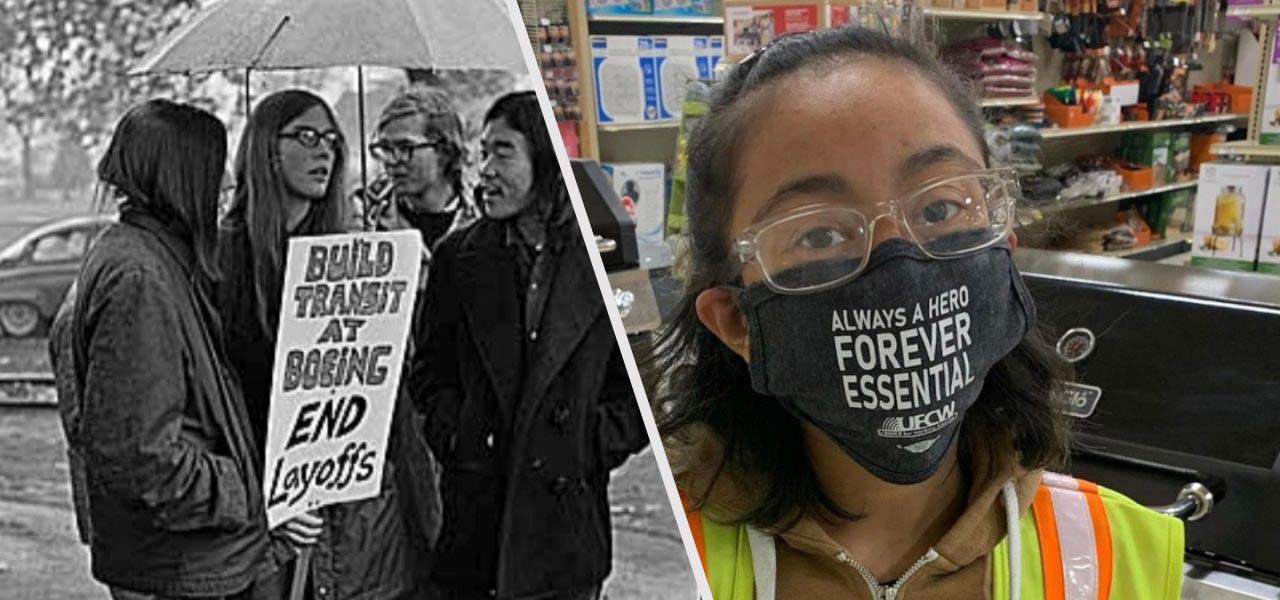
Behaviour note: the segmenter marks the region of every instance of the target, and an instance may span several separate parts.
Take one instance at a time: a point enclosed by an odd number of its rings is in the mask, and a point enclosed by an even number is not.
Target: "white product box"
[[[1262,212],[1268,186],[1269,167],[1261,165],[1248,165],[1217,163],[1207,163],[1201,166],[1195,208],[1195,223],[1191,265],[1237,271],[1253,271],[1257,254]]]
[[[1280,167],[1273,167],[1270,177],[1267,198],[1263,211],[1262,224],[1258,254],[1257,270],[1260,272],[1280,274]]]
[[[705,38],[706,44],[697,55],[698,64],[700,73],[705,73],[708,78],[714,77],[716,67],[725,57],[725,40],[724,36],[710,36]]]
[[[594,36],[590,37],[593,77],[596,93],[597,120],[600,124],[641,122],[659,119],[658,94],[652,38],[643,36]]]
[[[653,13],[657,15],[700,16],[710,16],[712,13],[712,0],[654,0]]]
[[[605,163],[601,165],[611,177],[614,189],[620,198],[624,207],[636,222],[636,239],[642,267],[648,266],[664,253],[664,220],[666,213],[665,188],[665,165],[661,163]]]
[[[704,68],[711,64],[707,50],[709,40],[705,37],[670,36],[654,38],[654,46],[656,70],[659,87],[660,119],[678,119],[682,113],[682,108],[689,82],[695,79],[711,79],[712,72]]]
[[[652,0],[588,0],[587,8],[588,14],[613,15],[644,15],[653,14],[654,9]]]
[[[1271,65],[1269,71],[1268,78],[1262,91],[1264,95],[1264,105],[1259,124],[1260,128],[1259,139],[1262,145],[1280,145],[1280,46],[1273,43],[1271,50]]]

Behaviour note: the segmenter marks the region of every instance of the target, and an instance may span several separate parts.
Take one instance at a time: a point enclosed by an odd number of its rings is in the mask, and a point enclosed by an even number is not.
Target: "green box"
[[[1123,137],[1122,144],[1127,149],[1125,153],[1126,159],[1131,162],[1153,168],[1154,185],[1158,186],[1167,184],[1173,181],[1170,156],[1171,134],[1167,132],[1128,132]],[[1188,139],[1188,160],[1189,158],[1189,137]]]
[[[1174,180],[1178,175],[1189,171],[1191,167],[1191,132],[1174,133],[1171,138],[1170,155],[1170,163]]]

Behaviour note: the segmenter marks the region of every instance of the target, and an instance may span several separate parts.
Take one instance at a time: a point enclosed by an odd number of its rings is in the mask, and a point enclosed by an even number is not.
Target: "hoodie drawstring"
[[[1018,503],[1018,499],[1013,478],[1003,485],[1002,491],[1006,512],[1006,520],[1008,540],[1008,558],[1010,579],[1009,600],[1019,600],[1020,594],[1021,562],[1021,546]]]

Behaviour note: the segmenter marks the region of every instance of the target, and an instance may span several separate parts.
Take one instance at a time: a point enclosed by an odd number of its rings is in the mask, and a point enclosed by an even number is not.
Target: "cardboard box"
[[[658,93],[652,38],[640,36],[592,36],[590,40],[592,59],[592,71],[596,92],[597,119],[600,124],[645,122],[659,119]]]
[[[639,250],[642,267],[651,266],[654,261],[661,259],[664,247],[664,223],[666,212],[666,198],[665,165],[661,163],[603,163],[602,168],[610,175],[614,188],[622,202],[624,208],[632,217],[636,224],[636,239]]]
[[[1191,132],[1171,133],[1170,144],[1170,155],[1171,181],[1177,180],[1181,175],[1190,171],[1191,167]]]
[[[1168,132],[1129,132],[1124,135],[1121,146],[1125,149],[1123,156],[1130,162],[1152,167],[1153,173],[1153,185],[1159,186],[1172,182],[1172,175],[1170,155],[1170,145],[1171,137]]]
[[[1271,166],[1218,163],[1202,164],[1195,205],[1195,222],[1191,265],[1196,266],[1238,271],[1253,271],[1257,255],[1262,213],[1268,187],[1268,177]]]
[[[726,56],[732,60],[740,60],[777,37],[787,33],[815,30],[819,27],[823,4],[816,2],[788,2],[772,0],[725,0],[725,26]]]
[[[660,119],[675,119],[680,117],[689,81],[696,79],[710,80],[723,52],[723,39],[718,37],[714,39],[701,36],[654,36],[654,43],[656,79],[658,83],[659,109]]]
[[[654,9],[653,0],[587,0],[587,12],[591,15],[646,15],[653,14]]]
[[[1280,167],[1273,167],[1270,178],[1266,203],[1264,205],[1257,261],[1257,271],[1265,273],[1280,274]]]
[[[665,16],[709,16],[713,14],[712,0],[653,0],[653,14]]]

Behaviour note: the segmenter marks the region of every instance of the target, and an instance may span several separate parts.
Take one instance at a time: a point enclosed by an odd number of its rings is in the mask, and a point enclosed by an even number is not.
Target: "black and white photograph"
[[[558,154],[562,132],[553,124],[515,0],[0,0],[0,599],[151,600],[198,598],[265,600],[696,598],[695,577],[650,437],[653,425],[618,318],[631,301],[604,295],[592,260],[607,244],[579,219]]]

